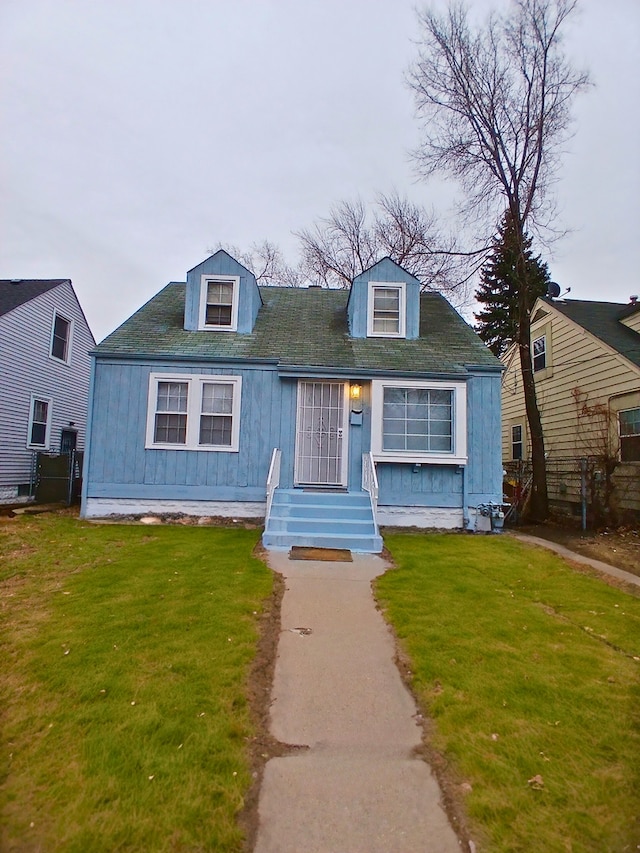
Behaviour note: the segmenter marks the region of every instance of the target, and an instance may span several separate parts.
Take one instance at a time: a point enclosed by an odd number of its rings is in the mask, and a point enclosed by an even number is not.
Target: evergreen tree
[[[489,257],[481,271],[481,283],[475,294],[476,299],[483,307],[475,316],[477,321],[476,332],[497,357],[501,356],[512,343],[517,340],[519,317],[519,294],[517,264],[519,256],[518,239],[508,210],[503,217]],[[550,279],[548,265],[531,251],[531,238],[525,236],[524,253],[527,275],[527,309],[529,313],[537,297],[546,295]]]

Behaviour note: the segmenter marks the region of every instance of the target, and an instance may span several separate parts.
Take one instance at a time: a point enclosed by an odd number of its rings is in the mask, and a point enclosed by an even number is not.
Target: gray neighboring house
[[[10,502],[28,498],[35,455],[38,451],[58,453],[84,447],[91,364],[88,353],[96,344],[69,279],[5,279],[0,281],[0,502]]]

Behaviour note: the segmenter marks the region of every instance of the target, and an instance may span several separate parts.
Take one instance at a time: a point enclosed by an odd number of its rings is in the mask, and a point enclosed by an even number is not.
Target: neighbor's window
[[[59,314],[55,313],[52,332],[51,345],[51,355],[52,357],[65,362],[69,362],[72,322]]]
[[[631,461],[640,461],[640,408],[636,408],[619,412],[620,444],[621,456],[621,460],[626,462]]]
[[[512,457],[513,460],[523,460],[523,428],[521,424],[511,426],[511,435]]]
[[[202,276],[202,285],[200,328],[218,330],[233,331],[237,328],[239,281],[239,277],[220,277]]]
[[[239,442],[239,425],[241,377],[192,375],[180,376],[168,376],[160,374],[151,374],[150,381],[146,448],[237,451]]]
[[[404,301],[405,287],[404,283],[398,285],[370,282],[369,287],[368,322],[368,335],[386,337],[404,337],[405,332]]]
[[[443,461],[462,464],[466,461],[466,383],[422,383],[415,381],[373,380],[372,385],[372,449],[374,457],[382,461]]]
[[[48,448],[50,428],[51,400],[32,397],[29,427],[28,446],[36,448]]]
[[[546,367],[546,336],[543,335],[533,340],[533,368],[534,372],[542,370]]]

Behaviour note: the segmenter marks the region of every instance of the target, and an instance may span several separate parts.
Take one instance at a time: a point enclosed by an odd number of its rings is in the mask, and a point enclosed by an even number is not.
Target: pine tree
[[[481,283],[475,294],[476,300],[484,306],[475,316],[477,321],[476,332],[497,357],[501,356],[517,338],[519,313],[517,266],[518,254],[518,240],[508,211],[503,217],[489,257],[481,272]],[[537,297],[545,295],[550,281],[548,265],[531,251],[531,238],[526,237],[524,251],[528,282],[527,306],[530,311]]]

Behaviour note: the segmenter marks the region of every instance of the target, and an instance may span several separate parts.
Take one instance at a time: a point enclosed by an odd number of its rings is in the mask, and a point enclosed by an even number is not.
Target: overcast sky
[[[416,18],[412,0],[0,0],[0,278],[71,278],[94,334],[99,341],[170,280],[180,280],[220,242],[243,246],[268,238],[280,245],[291,263],[297,259],[294,231],[310,224],[339,200],[397,189],[419,203],[435,207],[445,221],[451,214],[448,186],[417,182],[408,154],[420,135],[403,75],[415,54]],[[569,143],[556,193],[563,226],[572,232],[545,253],[552,277],[577,298],[625,301],[640,290],[640,2],[634,0],[582,0],[568,32],[566,48],[578,67],[589,68],[595,87],[576,102],[575,136]]]

